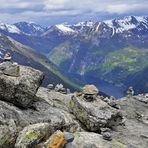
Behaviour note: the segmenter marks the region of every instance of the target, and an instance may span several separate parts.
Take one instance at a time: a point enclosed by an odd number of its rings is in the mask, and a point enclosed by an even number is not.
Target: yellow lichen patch
[[[112,146],[113,144],[114,148],[127,148],[125,147],[127,146],[122,143],[118,141],[112,141]]]
[[[30,133],[26,135],[26,138],[31,139],[35,137],[39,137],[39,138],[43,137],[43,135],[39,133]]]
[[[64,137],[64,134],[60,133],[62,134],[53,135],[51,138],[51,141],[49,145],[47,145],[47,148],[64,148],[64,146],[66,143],[66,141]]]

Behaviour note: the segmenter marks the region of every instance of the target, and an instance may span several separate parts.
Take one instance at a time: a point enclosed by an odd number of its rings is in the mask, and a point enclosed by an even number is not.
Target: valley
[[[125,17],[121,18],[99,22],[93,22],[89,21],[72,24],[65,23],[47,27],[43,27],[39,25],[32,23],[22,22],[16,23],[12,25],[4,24],[0,23],[0,32],[6,36],[10,37],[14,40],[21,44],[30,48],[42,58],[38,61],[36,56],[31,58],[42,65],[51,70],[53,73],[56,72],[60,78],[67,82],[72,84],[75,88],[83,85],[87,83],[92,83],[98,86],[100,90],[109,95],[112,95],[116,97],[120,97],[124,96],[126,91],[129,86],[133,86],[136,94],[141,93],[147,92],[148,86],[148,80],[145,73],[147,71],[148,65],[148,17],[130,16]],[[53,64],[55,69],[49,66],[48,62]],[[115,94],[117,89],[121,93]],[[67,78],[73,81],[75,82],[70,82]],[[61,75],[64,74],[65,76]]]

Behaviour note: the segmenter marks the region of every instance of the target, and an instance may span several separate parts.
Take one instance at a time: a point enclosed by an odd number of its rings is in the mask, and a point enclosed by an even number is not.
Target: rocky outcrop
[[[0,99],[10,102],[20,107],[27,108],[31,106],[32,106],[33,102],[36,101],[35,95],[37,90],[40,85],[43,78],[43,73],[30,67],[23,66],[19,66],[19,68],[14,68],[16,69],[19,69],[19,73],[18,76],[14,76],[13,72],[14,71],[11,71],[14,67],[12,63],[8,62],[5,62],[0,65],[1,69],[3,66],[3,70],[1,70],[0,81]],[[9,74],[8,76],[8,71],[12,73],[13,75]],[[18,67],[18,65],[16,66]]]
[[[53,91],[55,90],[50,90],[50,92],[48,88],[40,87],[37,92],[36,96],[41,99],[43,99],[48,102],[51,106],[59,108],[63,109],[61,110],[69,111],[69,110],[68,106],[71,99],[72,94],[65,94],[58,92]]]
[[[100,129],[104,127],[108,127],[110,128],[114,126],[116,126],[122,123],[122,113],[118,110],[115,109],[111,107],[105,102],[98,98],[92,102],[86,102],[82,96],[78,98],[79,97],[73,96],[70,103],[70,107],[72,111],[72,112],[80,122],[82,122],[86,127],[89,131],[100,131]]]
[[[91,148],[112,148],[116,147],[139,148],[148,148],[148,99],[147,94],[135,96],[130,95],[120,100],[116,100],[112,97],[109,98],[97,95],[99,91],[94,85],[88,85],[83,88],[82,92],[73,94],[61,89],[57,90],[51,83],[47,88],[40,87],[41,81],[43,77],[43,73],[32,68],[15,64],[9,61],[6,61],[0,65],[0,138],[0,148],[36,148],[34,147],[42,148],[50,147],[55,148]],[[15,66],[19,67],[18,75],[14,75],[15,71],[11,71]],[[10,70],[8,75],[4,71],[5,69]],[[61,85],[61,88],[65,88]]]
[[[147,148],[148,146],[148,115],[148,105],[146,102],[140,101],[147,97],[144,95],[140,95],[126,98],[128,97],[123,98],[120,100],[118,100],[118,104],[119,103],[125,119],[125,124],[124,128],[121,126],[116,127],[116,129],[117,130],[113,131],[113,139],[119,142],[119,141],[128,146],[126,147],[143,148]]]

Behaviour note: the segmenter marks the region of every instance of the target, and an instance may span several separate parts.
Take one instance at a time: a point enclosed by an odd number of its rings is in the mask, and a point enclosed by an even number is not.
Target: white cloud
[[[35,21],[41,19],[53,17],[67,17],[69,16],[74,17],[79,16],[81,19],[83,15],[84,16],[93,16],[101,17],[101,18],[105,15],[125,15],[136,14],[138,13],[142,15],[144,13],[148,15],[148,0],[0,0],[0,20],[3,21],[8,21],[15,22],[23,20],[27,21]]]
[[[81,11],[81,13],[85,12],[90,11],[93,13],[100,12],[117,13],[118,14],[127,13],[133,11],[145,9],[148,9],[148,1],[146,0],[140,0],[142,1],[134,0],[55,0],[57,1],[49,0],[45,0],[44,3],[45,5],[44,10],[48,11],[49,12],[59,13],[60,12],[56,10],[69,9],[73,9],[69,12]],[[68,12],[67,15],[69,14]]]

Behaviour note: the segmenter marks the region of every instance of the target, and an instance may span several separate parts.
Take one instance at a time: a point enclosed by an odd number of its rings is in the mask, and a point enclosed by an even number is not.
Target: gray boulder
[[[69,105],[72,111],[72,112],[80,122],[84,124],[89,131],[97,131],[101,129],[99,128],[106,127],[113,127],[118,125],[122,123],[122,117],[123,119],[121,112],[111,107],[105,102],[104,102],[100,99],[96,99],[96,100],[92,102],[88,102],[83,99],[83,97],[79,97],[73,96],[72,100],[71,100]]]
[[[72,142],[74,139],[74,135],[73,134],[68,132],[64,132],[64,137],[67,142],[68,143]]]
[[[86,132],[78,132],[76,133],[75,134],[74,140],[71,144],[71,148],[111,148],[111,143],[103,139],[102,136],[96,133]],[[68,144],[66,147],[66,148],[70,148]]]
[[[18,77],[9,76],[4,74],[0,75],[0,99],[3,100],[10,102],[16,105],[24,108],[28,108],[28,107],[32,106],[33,101],[36,101],[35,95],[37,90],[40,85],[43,78],[43,73],[30,67],[24,66],[19,66],[20,73]]]
[[[112,131],[113,137],[114,140],[119,141],[122,143],[126,144],[128,148],[147,148],[148,146],[148,106],[147,102],[143,101],[144,100],[146,99],[145,96],[141,95],[137,96],[131,96],[130,99],[127,97],[118,100],[118,104],[120,105],[122,113],[123,113],[125,119],[125,123],[124,127],[122,126],[118,126],[115,131]]]

